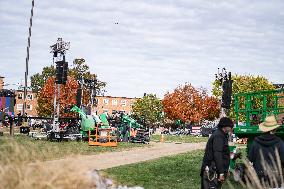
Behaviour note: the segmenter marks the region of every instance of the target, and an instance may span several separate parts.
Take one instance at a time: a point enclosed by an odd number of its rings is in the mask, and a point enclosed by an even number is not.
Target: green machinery
[[[96,127],[99,122],[99,128],[102,129],[109,129],[110,127],[109,123],[107,119],[107,115],[104,113],[99,116],[86,115],[81,109],[76,106],[71,106],[73,107],[69,110],[72,112],[77,112],[80,116],[81,120],[80,129],[80,135],[81,133],[83,138],[88,138],[89,136],[89,131],[93,133],[95,133]],[[130,137],[131,135],[131,130],[134,129],[138,129],[143,128],[143,125],[139,124],[136,120],[132,118],[127,115],[123,114],[121,117],[121,123],[119,127],[118,127],[120,135],[119,137],[122,138]]]
[[[149,132],[146,131],[143,125],[139,124],[136,120],[132,118],[127,115],[123,114],[121,117],[121,123],[119,127],[120,139],[124,141],[128,141],[136,143],[148,143],[149,141]]]
[[[258,92],[242,93],[236,94],[234,97],[234,110],[235,114],[236,126],[234,129],[234,133],[237,137],[241,139],[243,138],[247,138],[247,152],[248,152],[253,141],[256,136],[263,134],[259,129],[258,125],[263,122],[267,115],[272,115],[272,114],[279,118],[280,117],[284,117],[284,89],[277,89],[279,90],[257,91]],[[275,134],[284,140],[284,129],[283,120],[280,120],[282,125],[277,130]],[[231,164],[231,169],[235,169],[235,163],[234,160]],[[230,146],[231,150],[235,148],[235,146]]]
[[[81,119],[80,132],[82,134],[83,138],[88,138],[88,134],[89,130],[92,131],[94,131],[97,123],[101,122],[101,127],[103,128],[107,128],[109,127],[109,123],[108,123],[106,114],[102,114],[98,117],[100,118],[93,117],[92,115],[87,115],[79,108],[77,106],[73,106],[69,111],[76,112],[80,115]]]
[[[122,114],[121,119],[121,124],[119,128],[119,130],[121,134],[120,138],[130,137],[131,133],[130,134],[132,128],[133,129],[143,128],[143,126],[141,124],[137,123],[138,122],[134,119],[128,116],[129,115]]]
[[[123,114],[122,117],[122,119],[121,119],[123,123],[128,124],[130,128],[135,128],[135,129],[139,128],[143,128],[143,126],[141,124],[137,123],[137,121],[136,120],[132,118],[127,115]]]

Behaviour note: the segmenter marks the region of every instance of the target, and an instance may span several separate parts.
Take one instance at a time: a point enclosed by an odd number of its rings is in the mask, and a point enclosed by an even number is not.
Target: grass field
[[[117,167],[105,170],[104,171],[106,174],[118,182],[119,184],[131,186],[141,186],[147,189],[196,189],[200,188],[200,168],[203,155],[203,150],[198,150],[196,151],[174,156],[166,157],[155,160],[134,164]],[[242,188],[240,184],[236,183],[230,179],[231,186],[236,189],[240,189]],[[226,189],[232,188],[227,183],[222,188]]]
[[[7,148],[11,147],[10,143],[16,143],[31,153],[30,160],[46,160],[62,158],[69,156],[75,155],[77,154],[88,155],[106,152],[117,151],[138,147],[146,147],[150,145],[141,144],[127,143],[122,142],[118,143],[118,147],[113,148],[111,147],[101,147],[89,146],[87,142],[83,141],[77,142],[78,141],[60,142],[52,142],[44,140],[36,140],[29,137],[25,135],[15,135],[13,139],[9,137],[9,135],[4,136],[0,137],[0,152]],[[5,150],[8,153],[13,151]],[[8,156],[10,154],[5,154]]]
[[[175,142],[192,143],[203,142],[207,142],[208,138],[206,137],[200,137],[189,135],[182,135],[178,136],[168,135],[164,135],[165,142]],[[160,141],[161,135],[152,135],[150,139],[152,141]]]

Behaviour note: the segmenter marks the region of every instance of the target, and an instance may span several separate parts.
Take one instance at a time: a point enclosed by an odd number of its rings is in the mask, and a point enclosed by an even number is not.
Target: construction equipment
[[[113,133],[112,128],[110,128],[107,118],[107,115],[104,113],[99,116],[86,115],[81,109],[76,106],[73,106],[70,110],[70,111],[79,113],[80,117],[81,117],[80,132],[83,136],[83,138],[88,138],[88,142],[90,146],[105,146],[116,147],[117,145],[117,138]]]
[[[284,113],[284,89],[277,89],[279,90],[257,91],[258,92],[242,93],[236,94],[234,97],[234,107],[236,123],[236,127],[234,129],[234,135],[240,139],[246,140],[247,148],[247,153],[249,150],[255,137],[263,134],[259,129],[259,124],[264,121],[267,116],[272,114],[279,119],[281,125],[276,131],[276,135],[284,140],[284,125],[283,121]],[[232,159],[231,165],[231,169],[235,169],[234,173],[239,174],[245,172],[239,170],[244,170],[244,167],[241,165],[235,165],[235,161]],[[243,178],[243,175],[237,175],[236,178]],[[231,148],[235,148],[235,146],[231,146]]]
[[[128,116],[129,115],[122,114],[121,118],[122,124],[122,129],[126,131],[120,133],[123,135],[121,136],[124,140],[127,139],[128,139],[128,141],[135,143],[148,143],[149,141],[149,132],[145,129],[143,125],[139,124],[136,120]]]
[[[90,146],[96,146],[113,147],[117,147],[117,137],[113,131],[113,130],[109,125],[107,118],[107,115],[104,113],[99,116],[100,122],[96,124],[95,130],[93,135],[91,130],[89,130],[89,140],[88,142]]]
[[[96,122],[95,121],[92,115],[86,115],[85,112],[76,106],[72,106],[70,110],[72,112],[76,112],[80,115],[81,119],[80,128],[80,133],[81,133],[83,138],[87,138],[89,135],[89,131],[94,131]]]
[[[110,128],[102,128],[97,125],[96,128],[95,133],[93,136],[90,130],[89,133],[89,140],[88,142],[90,146],[96,146],[113,147],[117,147],[117,136],[113,135],[112,134],[112,129]]]

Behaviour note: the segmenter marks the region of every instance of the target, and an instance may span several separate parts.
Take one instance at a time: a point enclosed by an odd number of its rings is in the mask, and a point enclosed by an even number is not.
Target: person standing
[[[275,116],[267,116],[264,122],[259,125],[259,130],[265,133],[264,134],[255,138],[249,151],[249,155],[248,157],[250,162],[252,163],[257,175],[259,179],[262,184],[270,184],[271,187],[280,187],[281,177],[278,169],[274,166],[277,161],[277,150],[280,157],[282,171],[284,167],[284,142],[278,137],[275,134],[276,129],[281,126],[277,122]],[[278,183],[274,183],[270,178],[274,177]]]
[[[20,111],[17,115],[17,119],[18,117],[17,122],[17,126],[21,126],[22,120],[22,116]]]
[[[8,117],[10,128],[10,135],[13,136],[14,134],[14,130],[13,125],[14,119],[13,115],[9,115]]]
[[[2,107],[0,110],[0,126],[4,126],[4,116],[5,114]]]
[[[201,180],[201,189],[220,189],[228,174],[230,161],[230,154],[228,142],[228,133],[233,129],[233,123],[231,119],[227,117],[222,117],[219,122],[217,126],[218,127],[212,134],[209,138],[206,147],[201,168],[201,174],[200,172]]]

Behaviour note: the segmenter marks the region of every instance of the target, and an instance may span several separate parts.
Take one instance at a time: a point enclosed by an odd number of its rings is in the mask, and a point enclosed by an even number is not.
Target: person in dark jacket
[[[276,156],[277,150],[280,158],[282,169],[283,171],[284,163],[284,142],[278,137],[275,134],[276,129],[280,126],[277,123],[275,116],[268,116],[263,123],[259,124],[259,130],[265,133],[264,134],[255,138],[249,151],[249,160],[252,164],[259,178],[262,183],[270,184],[271,187],[281,187],[275,185],[280,185],[280,183],[274,183],[268,178],[274,177],[280,182],[282,177],[277,172],[277,168],[273,165],[275,165],[277,161]],[[270,174],[275,173],[272,175]]]
[[[206,147],[201,169],[201,189],[220,189],[228,174],[229,167],[230,161],[230,154],[228,142],[228,133],[233,129],[233,123],[231,119],[226,117],[220,119],[218,125],[218,129],[215,130],[208,140]]]

